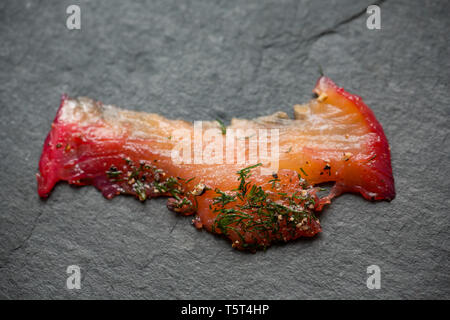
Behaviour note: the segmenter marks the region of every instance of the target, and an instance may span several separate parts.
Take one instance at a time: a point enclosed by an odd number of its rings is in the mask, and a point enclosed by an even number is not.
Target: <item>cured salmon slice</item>
[[[61,180],[77,185],[95,185],[108,199],[120,194],[131,194],[143,201],[156,196],[169,196],[168,208],[185,215],[196,214],[194,222],[197,227],[228,236],[236,248],[253,250],[269,246],[272,242],[287,241],[304,236],[313,236],[322,230],[315,214],[334,197],[346,192],[359,193],[369,200],[392,200],[395,196],[389,146],[382,128],[372,112],[358,96],[350,94],[325,77],[320,77],[314,89],[317,98],[307,104],[294,106],[294,120],[283,112],[251,120],[233,119],[227,128],[217,122],[203,122],[202,129],[210,132],[209,144],[204,144],[205,137],[202,130],[199,147],[196,125],[182,120],[170,120],[158,115],[124,110],[85,98],[72,99],[64,96],[43,148],[37,176],[39,196],[47,198],[56,183]],[[258,158],[252,158],[252,140],[259,138],[272,151],[261,157],[261,143],[257,148]],[[317,185],[327,182],[335,183],[328,196],[319,197]],[[174,150],[183,155],[183,161],[174,157]],[[240,133],[232,137],[233,143],[228,145],[230,133]],[[211,156],[198,158],[198,154],[207,152]],[[238,154],[243,155],[244,162],[240,161]],[[212,146],[214,150],[206,150]]]

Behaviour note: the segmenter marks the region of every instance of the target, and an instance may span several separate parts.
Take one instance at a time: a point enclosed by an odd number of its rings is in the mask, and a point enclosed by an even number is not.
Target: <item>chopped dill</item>
[[[187,180],[186,180],[185,184],[186,182],[186,184],[194,180],[196,177],[193,177]]]
[[[137,166],[130,158],[124,158],[125,163],[127,164],[128,168],[124,168],[125,172],[117,169],[113,164],[106,172],[106,175],[112,183],[118,184],[124,192],[134,193],[141,201],[145,201],[152,193],[169,194],[176,199],[178,203],[184,203],[181,197],[185,193],[182,187],[181,178],[169,177],[163,181],[161,181],[164,174],[163,170],[157,168],[151,164],[141,160]],[[189,183],[193,178],[188,180]]]
[[[147,197],[145,190],[145,186],[144,185],[141,181],[137,180],[136,181],[133,185],[133,189],[136,193],[137,194],[140,201],[145,201]]]
[[[304,170],[303,168],[300,168],[301,172],[306,176],[308,176],[308,175]]]
[[[238,190],[242,192],[242,196],[243,194],[244,196],[247,191],[247,188],[249,184],[245,180],[251,176],[251,170],[262,165],[262,163],[258,163],[258,164],[247,167],[238,171],[237,172],[237,173],[239,176],[238,180],[240,181],[240,186],[239,184]]]
[[[218,119],[215,120],[219,123],[220,129],[222,133],[222,135],[225,135],[226,133],[226,127],[222,121]]]
[[[286,231],[291,237],[295,237],[299,225],[301,226],[308,221],[315,218],[309,206],[313,205],[315,201],[313,197],[307,193],[304,197],[295,192],[291,195],[283,192],[275,193],[269,191],[265,191],[262,187],[247,181],[251,174],[251,170],[262,164],[257,164],[238,171],[237,173],[240,183],[238,188],[230,192],[226,192],[216,189],[215,191],[217,195],[213,200],[211,208],[217,215],[212,227],[213,232],[220,232],[226,236],[237,235],[241,240],[240,247],[253,250],[260,248],[265,248],[273,241],[286,241]],[[275,195],[281,199],[286,205],[272,199]],[[275,173],[271,182],[274,183],[280,180]],[[302,188],[305,186],[303,178],[300,182]]]

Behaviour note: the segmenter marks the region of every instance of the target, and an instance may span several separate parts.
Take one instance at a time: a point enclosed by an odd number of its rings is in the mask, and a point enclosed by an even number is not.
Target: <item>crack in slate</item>
[[[25,238],[22,242],[21,244],[20,244],[16,247],[10,250],[10,254],[24,247],[33,234],[36,227],[39,223],[39,220],[43,213],[42,210],[38,215],[35,220],[32,228],[30,232]]]
[[[347,24],[359,18],[365,14],[366,14],[366,12],[367,8],[363,8],[363,9],[347,18],[337,23],[333,26],[322,31],[306,39],[306,42],[314,41],[317,40],[323,36],[337,33],[335,29],[337,29],[342,26]],[[379,0],[375,2],[371,5],[375,5],[380,6],[388,0]]]
[[[179,221],[179,218],[175,223],[170,230],[169,234],[170,233],[171,234],[173,232]]]
[[[20,249],[24,247],[33,234],[36,228],[39,223],[39,219],[40,219],[43,213],[42,210],[38,215],[34,221],[33,226],[29,233],[19,245],[11,249],[8,253],[4,261],[6,262],[0,266],[0,270],[1,269],[5,268],[8,264],[10,260],[10,256],[15,252]]]
[[[299,35],[288,31],[283,31],[295,40],[284,42],[274,41],[267,43],[263,44],[261,47],[263,55],[266,49],[277,47],[285,47],[295,43],[294,49],[297,50],[301,46],[311,47],[312,44],[319,39],[324,36],[337,33],[337,29],[342,26],[346,25],[354,21],[364,15],[367,11],[367,7],[364,8],[350,16],[340,21],[331,27],[327,28],[320,32],[305,39],[298,39]],[[378,0],[371,4],[379,6],[387,2],[387,0]],[[306,61],[306,53],[302,52],[299,57],[303,57],[303,61],[302,63]]]

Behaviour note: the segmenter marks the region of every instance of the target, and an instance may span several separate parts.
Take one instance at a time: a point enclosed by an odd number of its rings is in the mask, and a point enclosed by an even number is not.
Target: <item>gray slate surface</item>
[[[307,299],[312,298],[450,298],[449,239],[449,137],[450,5],[448,1],[385,1],[381,4],[382,30],[367,30],[365,9],[370,1],[189,1],[159,1],[126,3],[122,1],[0,1],[0,180],[0,298],[227,298]],[[347,89],[362,96],[381,122],[391,145],[398,198],[391,202],[370,203],[355,195],[342,195],[321,216],[324,232],[312,240],[302,240],[254,254],[238,253],[224,240],[193,228],[189,218],[179,217],[165,208],[165,199],[160,199],[142,204],[130,197],[119,197],[107,202],[93,187],[75,188],[60,183],[46,202],[37,197],[35,176],[42,145],[63,93],[73,96],[83,95],[131,109],[160,113],[168,117],[198,120],[265,115],[277,110],[291,111],[292,104],[308,101],[317,76],[319,63],[328,76]],[[66,30],[66,6],[79,3],[82,13],[82,31]],[[73,264],[80,265],[83,277],[81,291],[66,290],[66,267]],[[382,273],[382,289],[370,291],[366,286],[366,267],[373,264],[380,265]]]

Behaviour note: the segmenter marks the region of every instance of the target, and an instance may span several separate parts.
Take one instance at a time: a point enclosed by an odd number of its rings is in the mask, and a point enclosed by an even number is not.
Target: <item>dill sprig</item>
[[[258,163],[258,164],[253,165],[237,171],[238,176],[238,181],[240,181],[240,183],[238,189],[244,196],[247,191],[247,188],[249,183],[246,183],[246,179],[248,179],[251,175],[251,170],[262,165],[262,163]]]
[[[243,248],[250,249],[266,248],[273,241],[286,241],[286,233],[294,238],[299,227],[307,226],[311,219],[316,219],[311,209],[315,204],[314,198],[306,191],[291,194],[280,192],[266,191],[260,186],[247,180],[251,175],[251,171],[262,164],[257,164],[237,171],[239,186],[230,192],[226,192],[216,189],[217,197],[213,198],[213,204],[212,211],[218,214],[212,227],[212,232],[219,232],[229,237],[233,233],[239,237],[241,241],[238,245]],[[278,176],[275,173],[271,181],[273,190],[275,183],[279,182]],[[300,186],[305,189],[305,181],[299,176]],[[273,200],[275,195],[282,199],[282,203]]]
[[[227,194],[218,189],[216,189],[215,192],[220,195],[220,196],[213,199],[213,204],[220,204],[223,206],[231,202],[237,201],[236,200],[236,196]]]
[[[306,176],[308,176],[308,175],[301,166],[300,168],[301,172]]]
[[[135,193],[139,200],[144,201],[152,194],[158,193],[161,194],[169,194],[179,202],[184,201],[180,198],[184,193],[182,182],[183,179],[174,177],[169,177],[162,182],[162,178],[165,174],[162,170],[145,161],[140,161],[138,166],[130,158],[125,158],[124,160],[128,168],[124,168],[124,171],[119,170],[113,165],[106,171],[106,175],[112,183],[119,184],[124,192],[127,190],[131,193]],[[191,180],[190,178],[185,184]]]
[[[220,129],[222,133],[222,135],[226,135],[226,130],[227,130],[225,125],[221,120],[217,119],[216,120],[218,123],[220,127]]]

